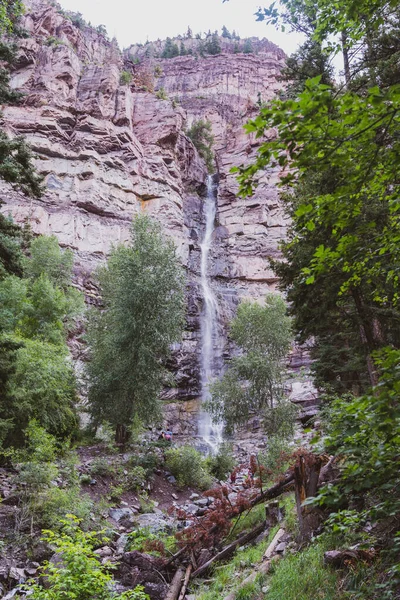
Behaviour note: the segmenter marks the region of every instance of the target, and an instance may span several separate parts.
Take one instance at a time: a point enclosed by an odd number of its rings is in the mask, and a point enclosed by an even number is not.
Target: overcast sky
[[[260,4],[266,6],[270,4],[270,0],[255,2],[251,0],[230,0],[224,3],[220,0],[59,0],[63,8],[82,13],[85,19],[94,25],[105,24],[110,37],[117,37],[121,49],[135,43],[163,39],[185,33],[189,25],[194,33],[219,30],[225,25],[230,31],[235,30],[243,37],[256,36],[260,38],[265,37],[278,45],[288,54],[294,51],[299,42],[299,35],[278,32],[272,27],[268,27],[262,22],[256,22],[254,15]]]

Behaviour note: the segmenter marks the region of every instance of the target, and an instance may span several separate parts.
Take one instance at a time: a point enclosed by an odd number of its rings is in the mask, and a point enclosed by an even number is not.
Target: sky
[[[255,2],[251,0],[230,0],[224,3],[220,0],[58,0],[63,8],[82,13],[84,19],[94,25],[104,24],[110,37],[116,37],[121,48],[125,48],[134,43],[144,43],[148,40],[153,41],[159,38],[163,39],[185,33],[189,25],[194,33],[220,30],[224,24],[230,31],[235,30],[242,38],[254,36],[261,38],[265,37],[279,46],[288,54],[292,53],[301,41],[300,35],[294,33],[290,34],[276,31],[274,27],[256,21],[254,15],[259,6],[269,6],[270,0]]]

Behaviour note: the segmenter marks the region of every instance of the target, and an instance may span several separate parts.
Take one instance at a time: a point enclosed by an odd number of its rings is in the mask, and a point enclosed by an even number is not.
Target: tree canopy
[[[93,311],[89,323],[88,338],[91,354],[87,369],[89,385],[89,399],[90,411],[95,424],[107,421],[116,428],[118,442],[127,442],[128,430],[136,416],[146,423],[159,419],[160,411],[159,395],[167,374],[164,360],[169,356],[171,344],[180,338],[183,325],[184,309],[184,279],[173,242],[162,235],[159,225],[146,216],[136,216],[131,227],[131,240],[128,246],[117,246],[112,251],[106,266],[99,270],[98,277],[104,309]]]
[[[237,425],[244,425],[252,414],[263,418],[266,431],[272,434],[291,428],[291,407],[284,401],[283,385],[285,370],[284,362],[290,346],[291,336],[291,320],[286,314],[286,306],[284,300],[277,294],[271,294],[266,297],[264,306],[246,301],[239,305],[237,315],[231,324],[230,335],[239,350],[239,354],[231,359],[222,378],[211,385],[211,400],[206,404],[214,420],[223,422],[227,430],[232,431]]]

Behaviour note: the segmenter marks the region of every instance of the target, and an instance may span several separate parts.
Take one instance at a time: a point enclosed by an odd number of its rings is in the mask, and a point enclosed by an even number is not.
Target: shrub
[[[144,484],[146,480],[146,472],[144,468],[140,466],[136,466],[130,469],[126,477],[126,489],[136,491],[140,489]]]
[[[105,458],[96,458],[92,463],[90,468],[90,472],[92,475],[96,475],[101,477],[105,477],[110,475],[114,472],[114,468],[112,464]]]
[[[128,71],[124,70],[121,72],[120,79],[120,84],[123,85],[130,85],[130,84],[132,81],[132,74]]]
[[[160,87],[155,94],[158,99],[163,100],[167,100],[168,98],[168,97],[164,88],[165,87]]]
[[[193,486],[202,489],[206,489],[211,486],[212,480],[207,470],[207,465],[206,461],[200,453],[190,446],[182,446],[182,447],[166,451],[166,464],[177,480],[179,485],[186,486]]]
[[[201,156],[205,161],[207,168],[211,174],[214,170],[214,155],[212,149],[214,138],[211,127],[211,121],[205,121],[200,119],[192,124],[191,128],[187,131],[187,135],[192,141]]]
[[[129,465],[133,467],[137,466],[141,467],[145,470],[147,478],[153,473],[154,469],[158,467],[160,463],[160,457],[154,452],[149,451],[144,454],[136,454],[129,458]],[[170,442],[163,440],[161,441],[166,442],[163,447],[170,447]]]
[[[22,451],[14,452],[12,462],[18,472],[15,481],[20,501],[20,512],[18,516],[17,530],[22,530],[35,524],[46,527],[53,527],[63,517],[73,509],[81,519],[87,520],[92,507],[90,499],[87,495],[81,496],[77,478],[72,459],[68,455],[59,468],[55,461],[56,457],[56,442],[54,437],[49,434],[35,421],[31,421],[25,433],[27,440],[26,448]],[[66,488],[59,488],[54,482],[61,474],[65,477]]]
[[[216,455],[214,456],[208,456],[207,461],[208,469],[213,476],[220,480],[225,479],[228,474],[232,471],[235,465],[235,459],[232,453],[232,445],[225,443],[220,446]]]
[[[57,46],[62,45],[65,43],[61,40],[53,36],[50,36],[46,39],[45,44],[48,46]]]
[[[151,533],[150,528],[140,528],[128,534],[128,540],[127,545],[128,551],[136,550],[140,552],[144,552],[158,556],[165,556],[167,552],[172,554],[176,549],[176,541],[175,537],[161,532],[157,534]]]
[[[62,521],[63,530],[61,534],[50,531],[44,531],[43,540],[54,548],[60,560],[45,563],[42,571],[46,581],[46,587],[33,582],[24,587],[32,593],[35,600],[59,600],[63,598],[70,598],[76,600],[90,600],[94,598],[98,600],[149,600],[148,596],[143,592],[143,587],[138,586],[133,590],[116,595],[111,588],[112,577],[108,571],[109,565],[102,565],[93,550],[102,533],[85,533],[79,527],[79,519],[69,514],[69,520]]]

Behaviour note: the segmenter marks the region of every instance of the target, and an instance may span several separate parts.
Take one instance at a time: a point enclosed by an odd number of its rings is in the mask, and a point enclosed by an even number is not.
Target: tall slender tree
[[[146,423],[159,419],[160,413],[159,395],[167,376],[165,361],[169,355],[171,344],[180,338],[183,325],[184,309],[184,279],[173,242],[164,238],[158,224],[146,216],[138,216],[134,219],[131,231],[131,243],[127,246],[117,246],[112,251],[107,265],[99,270],[98,276],[104,308],[100,310],[93,310],[89,324],[88,337],[91,356],[87,369],[89,385],[89,407],[95,426],[106,420],[115,427],[117,442],[123,444],[129,439],[129,428],[136,416]]]

